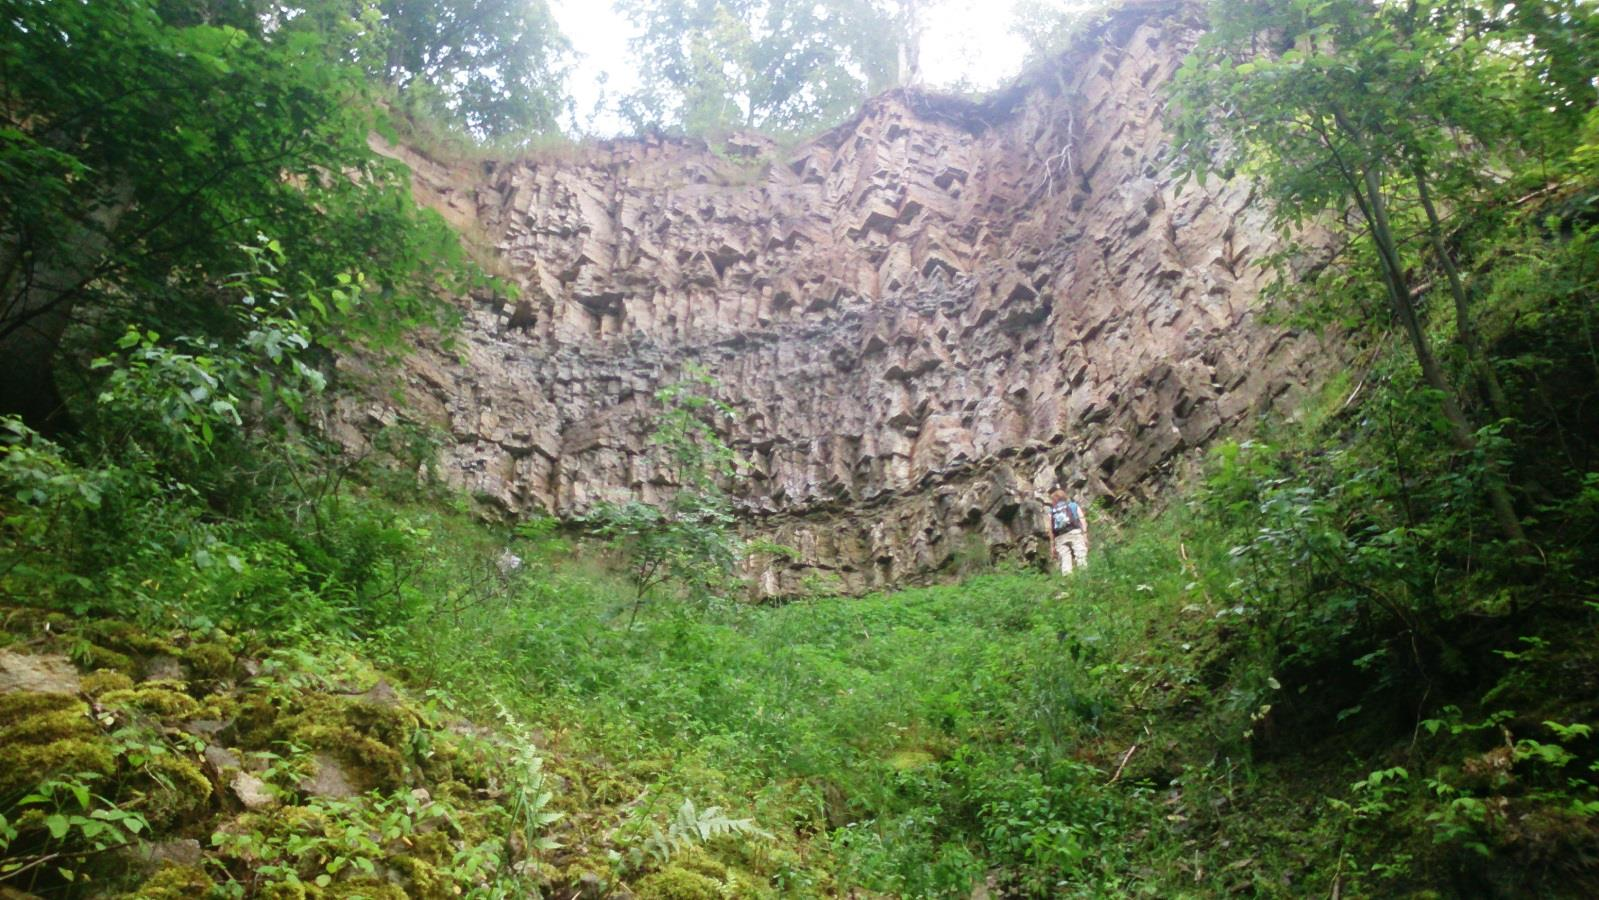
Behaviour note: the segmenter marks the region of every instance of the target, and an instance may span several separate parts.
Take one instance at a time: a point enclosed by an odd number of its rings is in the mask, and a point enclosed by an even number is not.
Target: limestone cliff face
[[[1165,87],[1196,34],[1174,6],[1146,5],[1115,15],[1054,66],[979,104],[901,91],[872,101],[854,120],[789,152],[753,137],[714,146],[669,139],[618,140],[587,147],[566,158],[451,166],[398,150],[415,171],[418,194],[491,248],[498,267],[522,283],[533,306],[511,324],[512,308],[488,298],[464,301],[467,323],[454,351],[425,346],[400,373],[408,410],[374,399],[342,402],[335,433],[356,447],[377,423],[405,416],[444,425],[454,438],[444,455],[451,477],[505,511],[575,514],[599,498],[659,497],[671,490],[643,452],[655,390],[693,361],[710,369],[738,414],[727,436],[752,466],[738,493],[752,529],[798,549],[800,558],[762,573],[763,590],[786,593],[817,573],[846,591],[926,576],[974,553],[1028,557],[1041,552],[1042,512],[1028,495],[1058,480],[1078,484],[1092,509],[1145,494],[1191,450],[1240,425],[1310,378],[1323,355],[1313,340],[1261,324],[1253,307],[1266,278],[1253,264],[1279,247],[1263,209],[1244,182],[1177,189],[1162,121]]]

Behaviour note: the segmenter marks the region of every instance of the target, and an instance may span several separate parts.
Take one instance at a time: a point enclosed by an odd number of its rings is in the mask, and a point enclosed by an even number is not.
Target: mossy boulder
[[[638,882],[635,888],[635,900],[720,900],[723,896],[721,883],[702,874],[674,865],[664,870],[647,876]]]
[[[329,754],[342,764],[360,790],[396,790],[406,783],[406,765],[402,749],[409,745],[420,718],[404,706],[381,705],[325,694],[307,694],[296,697],[294,707],[285,710],[283,700],[264,695],[250,696],[238,706],[236,728],[241,747],[270,749],[284,742]]]
[[[162,754],[151,758],[145,765],[142,775],[144,798],[142,810],[153,828],[165,829],[196,817],[209,807],[213,792],[213,785],[196,763],[172,754]]]
[[[217,680],[225,679],[232,676],[235,662],[235,654],[228,644],[218,641],[207,641],[195,644],[184,650],[181,657],[183,661],[189,665],[195,677]]]
[[[130,677],[136,677],[139,673],[140,668],[137,662],[130,656],[112,649],[93,644],[75,646],[73,654],[81,666],[88,669],[105,669],[120,672]]]
[[[410,844],[408,856],[427,862],[435,866],[443,865],[451,861],[454,854],[454,848],[448,834],[443,831],[431,831],[424,833],[417,833],[408,838]]]
[[[206,895],[213,887],[213,883],[203,870],[190,866],[167,866],[148,879],[130,896],[131,900],[193,900]]]
[[[604,883],[610,883],[615,877],[610,860],[600,855],[585,855],[563,861],[559,873],[558,881],[573,885],[579,884],[586,876]]]
[[[83,701],[67,695],[15,692],[0,695],[0,796],[8,796],[31,788],[48,778],[57,774],[87,772],[105,775],[113,773],[117,766],[115,753],[105,742]]]
[[[307,896],[325,898],[329,900],[404,900],[409,900],[408,895],[400,887],[372,878],[362,878],[334,884],[314,894],[308,892]]]
[[[728,876],[728,866],[709,856],[697,848],[692,848],[675,856],[672,861],[674,866],[706,876],[720,882],[726,880]]]
[[[407,884],[407,895],[420,900],[449,900],[456,896],[456,887],[449,877],[438,871],[434,865],[412,856],[400,856],[389,860],[390,865],[406,878]]]
[[[334,724],[303,722],[289,732],[289,740],[298,745],[327,753],[344,765],[343,770],[353,785],[362,791],[375,789],[389,791],[397,789],[404,783],[404,760],[399,751],[351,727]]]
[[[131,622],[111,619],[103,619],[88,623],[82,628],[83,632],[96,638],[96,642],[115,649],[145,656],[177,656],[180,652],[173,642]]]
[[[182,682],[170,681],[150,681],[127,689],[108,691],[98,698],[102,705],[112,708],[133,709],[167,719],[186,719],[195,716],[200,708],[200,703],[184,691],[185,686]]]
[[[82,682],[82,691],[89,696],[97,698],[106,693],[114,691],[125,691],[134,687],[135,683],[131,677],[123,672],[112,669],[98,669],[83,677]]]
[[[236,697],[228,693],[215,693],[205,697],[200,703],[200,707],[192,718],[199,719],[212,720],[220,722],[229,722],[236,718],[239,712],[239,702]]]

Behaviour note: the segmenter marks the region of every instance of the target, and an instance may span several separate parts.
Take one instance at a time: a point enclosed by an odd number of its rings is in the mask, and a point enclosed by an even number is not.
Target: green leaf
[[[61,814],[54,814],[46,818],[44,823],[52,837],[59,840],[63,838],[68,833],[70,825],[67,817]]]

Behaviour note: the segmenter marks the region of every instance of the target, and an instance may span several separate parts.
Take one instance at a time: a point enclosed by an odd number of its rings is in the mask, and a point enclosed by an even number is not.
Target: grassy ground
[[[1274,804],[1272,795],[1248,790],[1261,776],[1250,760],[1250,743],[1272,691],[1270,676],[1238,663],[1243,648],[1227,642],[1240,611],[1223,599],[1231,575],[1225,547],[1177,509],[1115,534],[1103,529],[1092,567],[1072,579],[1016,571],[986,573],[960,584],[858,598],[820,598],[776,606],[653,602],[629,630],[631,598],[620,583],[562,553],[540,560],[512,583],[466,606],[448,627],[390,644],[392,660],[422,684],[450,685],[457,696],[497,696],[542,728],[554,770],[568,780],[556,867],[587,866],[605,880],[634,877],[652,861],[628,850],[685,801],[751,820],[766,836],[741,840],[782,861],[767,881],[795,896],[864,890],[909,896],[968,896],[978,884],[1020,895],[1206,893],[1248,885],[1292,893],[1331,874],[1303,872],[1304,810],[1276,810],[1248,848],[1208,836],[1247,792],[1253,803]]]
[[[822,597],[776,606],[656,599],[634,616],[631,590],[591,546],[512,538],[445,504],[401,506],[358,488],[340,503],[353,524],[336,546],[400,541],[406,586],[365,637],[280,627],[283,616],[352,615],[314,596],[285,595],[247,564],[241,584],[170,581],[194,597],[223,591],[258,623],[176,604],[138,615],[11,613],[17,648],[72,653],[88,678],[124,691],[146,667],[139,648],[188,660],[192,646],[225,646],[217,673],[164,687],[191,698],[162,719],[138,719],[101,697],[73,728],[111,743],[93,754],[108,810],[141,810],[147,745],[204,767],[198,743],[172,740],[197,705],[258,709],[217,739],[242,757],[263,759],[283,803],[251,845],[225,835],[238,820],[225,788],[164,821],[155,838],[199,840],[207,861],[167,877],[235,896],[272,896],[274,880],[241,875],[258,855],[301,880],[306,897],[447,879],[472,896],[591,894],[648,898],[868,896],[1080,896],[1507,895],[1494,867],[1514,861],[1559,893],[1580,895],[1593,836],[1583,695],[1595,644],[1592,611],[1498,620],[1429,637],[1455,649],[1456,685],[1427,686],[1423,705],[1354,658],[1358,635],[1308,655],[1282,625],[1298,613],[1252,592],[1238,531],[1213,512],[1238,473],[1222,465],[1197,506],[1181,505],[1099,528],[1091,566],[1069,579],[1022,571],[988,571],[956,584],[857,598]],[[298,785],[308,756],[354,745],[390,761],[379,792],[354,801],[314,797]],[[455,818],[453,845],[433,838],[420,858],[403,841],[338,851],[360,829],[406,816],[401,838],[425,827],[407,792],[417,787]],[[350,654],[373,661],[407,696],[408,729],[340,711],[378,676]],[[321,830],[316,846],[396,867],[389,881],[326,872],[332,859],[290,852],[308,814]],[[5,806],[25,845],[46,848],[37,811]],[[529,560],[521,572],[502,576],[493,561],[508,546]],[[333,710],[332,725],[296,718],[295,708]],[[97,891],[57,880],[48,895],[94,895]],[[488,755],[463,769],[461,738]],[[144,745],[130,744],[119,726],[140,720]]]

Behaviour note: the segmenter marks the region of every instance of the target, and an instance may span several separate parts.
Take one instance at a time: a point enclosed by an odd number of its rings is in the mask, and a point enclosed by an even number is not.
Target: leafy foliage
[[[1469,403],[1437,355],[1415,267],[1431,262],[1453,298],[1455,341],[1469,379],[1478,385],[1494,418],[1512,414],[1498,372],[1482,341],[1472,288],[1448,239],[1447,213],[1459,214],[1545,184],[1559,173],[1531,162],[1566,159],[1574,150],[1575,120],[1591,106],[1591,96],[1554,73],[1553,53],[1573,48],[1540,36],[1549,15],[1578,26],[1566,36],[1592,41],[1591,11],[1581,4],[1558,4],[1524,16],[1514,3],[1379,4],[1329,1],[1260,3],[1243,10],[1217,7],[1213,29],[1185,62],[1177,80],[1179,142],[1192,174],[1237,170],[1260,181],[1273,202],[1273,215],[1290,235],[1314,218],[1318,229],[1358,222],[1376,277],[1353,280],[1357,293],[1379,283],[1447,427],[1444,437],[1462,454],[1479,455],[1483,446]],[[1491,474],[1481,487],[1503,539],[1525,552],[1523,528],[1510,489]],[[1505,170],[1527,174],[1507,181]]]
[[[737,536],[731,502],[720,483],[736,471],[735,454],[704,416],[731,417],[731,408],[699,391],[714,391],[718,382],[704,370],[690,369],[685,380],[660,390],[656,398],[663,406],[650,440],[661,472],[678,486],[667,503],[660,507],[636,500],[600,503],[584,518],[588,528],[611,543],[625,557],[635,593],[634,618],[642,601],[653,589],[672,582],[700,600],[723,590],[744,551],[744,542]]]
[[[623,101],[622,112],[636,130],[662,125],[698,134],[742,127],[794,134],[830,124],[852,112],[867,95],[898,83],[900,48],[915,40],[906,16],[917,3],[870,0],[828,0],[822,3],[802,3],[789,0],[626,0],[618,7],[642,30],[632,49],[643,61],[644,87]]]
[[[411,204],[404,170],[372,153],[367,137],[380,123],[374,84],[339,49],[343,34],[311,28],[312,15],[293,17],[294,27],[272,28],[267,12],[222,16],[152,0],[114,0],[94,4],[21,3],[0,23],[0,51],[9,62],[0,77],[5,119],[0,155],[0,342],[18,366],[0,394],[0,409],[20,414],[36,429],[62,421],[57,386],[71,398],[85,391],[79,371],[56,369],[64,339],[85,356],[104,356],[132,320],[147,330],[204,341],[240,341],[264,325],[216,298],[229,273],[253,270],[266,231],[287,247],[272,278],[297,306],[272,310],[279,321],[312,314],[303,285],[330,285],[359,266],[372,304],[329,303],[320,311],[316,341],[332,350],[361,346],[392,353],[407,330],[449,320],[434,291],[461,288],[478,277],[462,256],[456,236],[434,215],[421,213]]]

